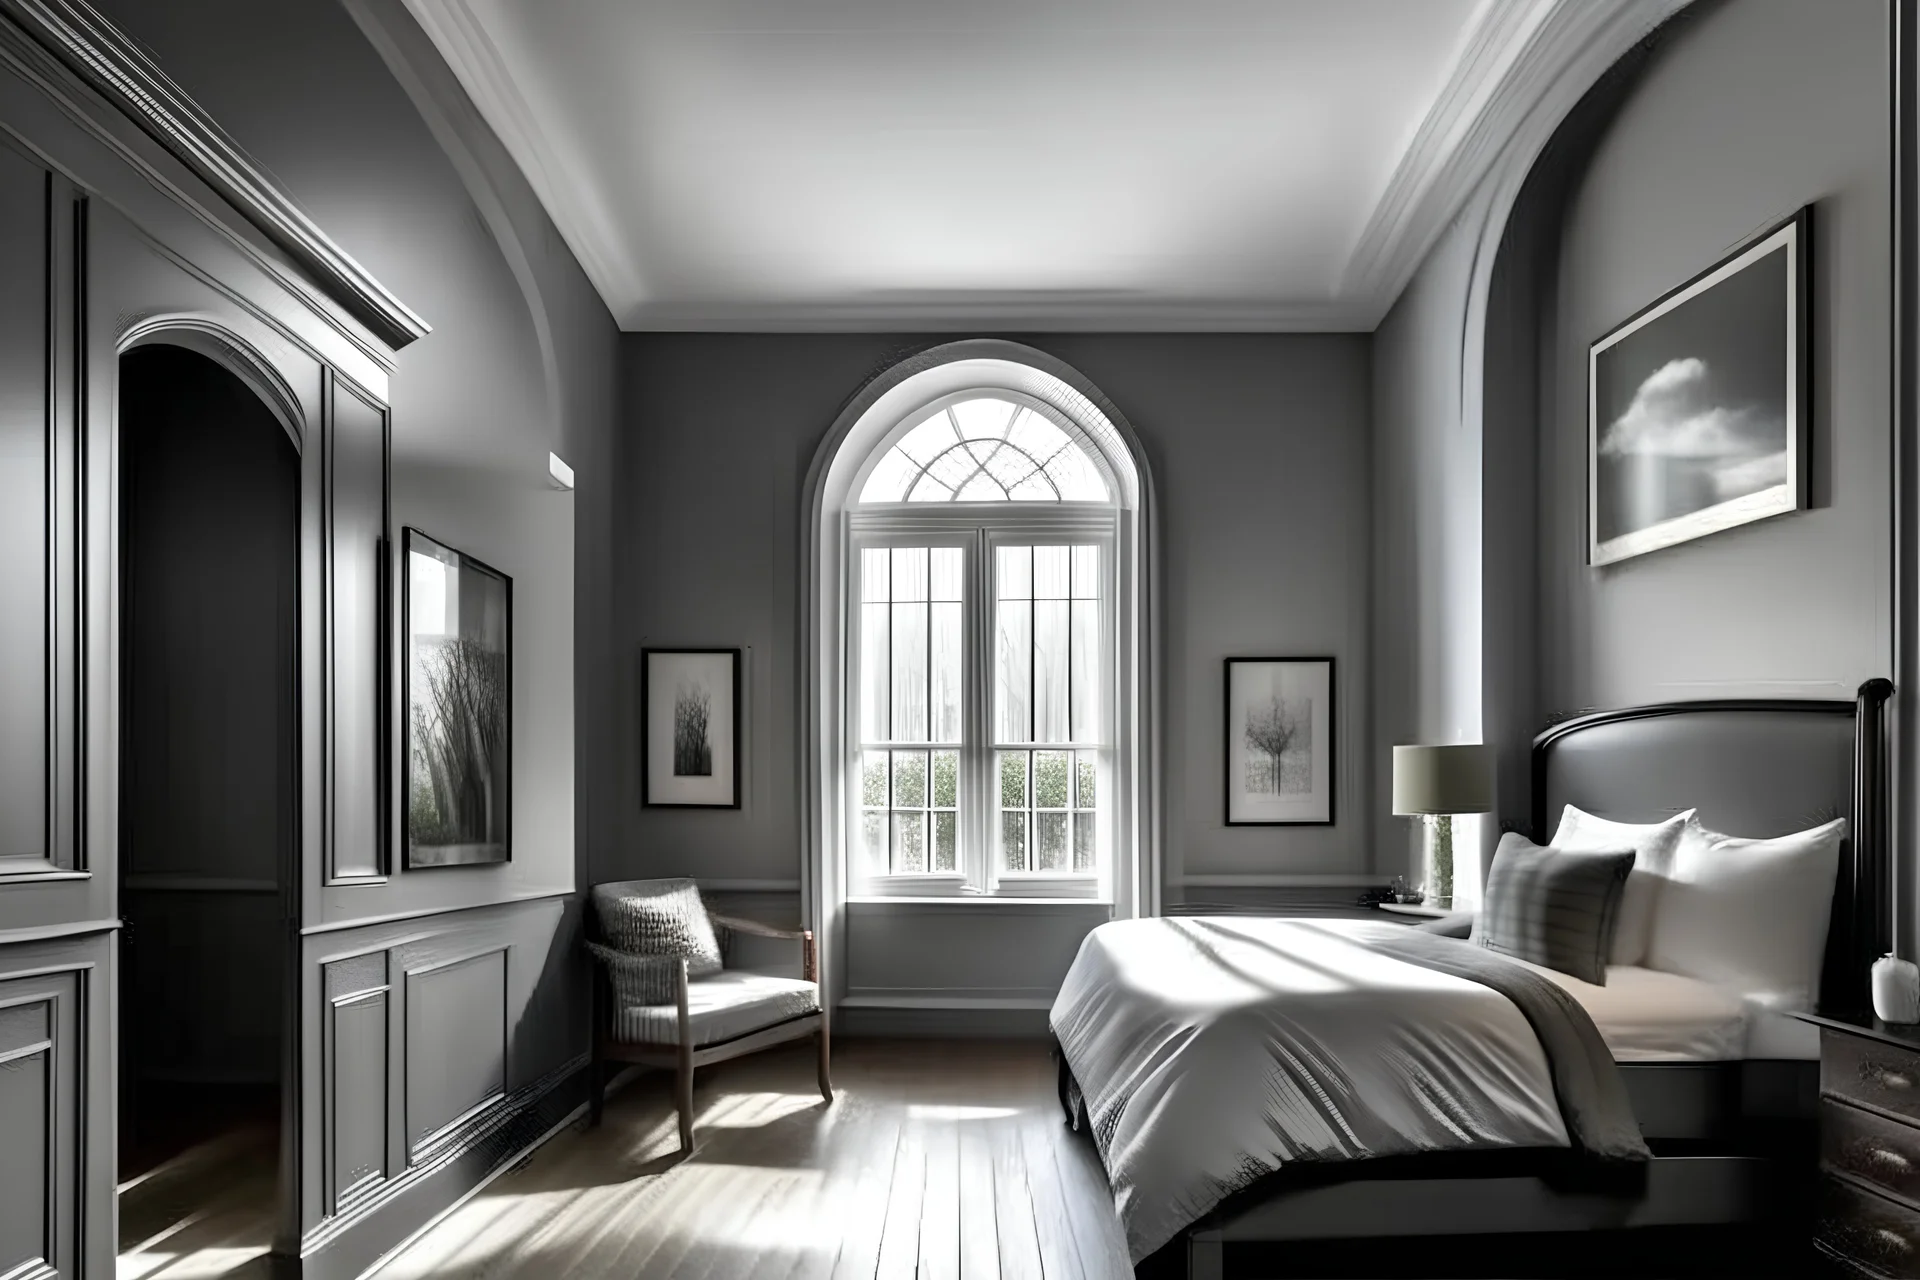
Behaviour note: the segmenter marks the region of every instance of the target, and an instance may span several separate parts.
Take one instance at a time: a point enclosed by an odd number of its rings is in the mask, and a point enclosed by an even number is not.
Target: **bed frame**
[[[1140,1268],[1151,1275],[1184,1272],[1197,1280],[1224,1278],[1229,1247],[1286,1244],[1299,1266],[1309,1253],[1323,1263],[1345,1242],[1356,1242],[1363,1274],[1391,1268],[1380,1241],[1491,1236],[1538,1239],[1545,1233],[1634,1229],[1728,1233],[1725,1227],[1792,1219],[1804,1180],[1811,1175],[1817,1062],[1751,1061],[1707,1064],[1625,1064],[1620,1068],[1654,1155],[1641,1176],[1601,1185],[1584,1178],[1565,1152],[1504,1151],[1416,1156],[1278,1173],[1233,1198]],[[1544,839],[1567,802],[1616,821],[1648,822],[1694,806],[1708,827],[1765,838],[1797,831],[1837,816],[1848,817],[1852,831],[1837,878],[1819,1012],[1855,1015],[1868,1007],[1867,966],[1886,948],[1890,917],[1889,792],[1886,711],[1892,685],[1879,678],[1862,685],[1855,700],[1730,700],[1669,703],[1587,714],[1550,727],[1532,742],[1532,832]]]

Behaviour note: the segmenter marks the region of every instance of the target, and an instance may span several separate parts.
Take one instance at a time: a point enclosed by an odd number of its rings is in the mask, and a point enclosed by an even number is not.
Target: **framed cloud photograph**
[[[644,649],[642,656],[643,751],[643,804],[648,807],[740,808],[741,714],[741,649]]]
[[[405,580],[407,731],[406,868],[416,869],[506,862],[510,856],[511,808],[511,581],[506,575],[409,527],[405,535]]]
[[[1225,821],[1227,825],[1326,825],[1334,822],[1334,660],[1330,658],[1259,658],[1225,659]]]
[[[1807,272],[1809,213],[1804,209],[1654,303],[1591,346],[1589,368],[1589,562],[1601,566],[1806,506],[1806,432],[1808,415]]]

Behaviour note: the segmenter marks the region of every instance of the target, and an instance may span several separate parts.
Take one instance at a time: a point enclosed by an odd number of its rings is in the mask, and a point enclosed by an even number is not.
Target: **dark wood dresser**
[[[1868,1019],[1807,1018],[1821,1027],[1819,1126],[1820,1165],[1814,1234],[1816,1248],[1846,1276],[1920,1280],[1920,1027],[1893,1026]]]

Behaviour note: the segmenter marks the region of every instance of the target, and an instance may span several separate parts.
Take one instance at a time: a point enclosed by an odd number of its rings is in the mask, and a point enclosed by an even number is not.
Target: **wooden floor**
[[[190,1147],[154,1168],[124,1182],[119,1192],[119,1249],[116,1280],[209,1280],[267,1275],[276,1206],[278,1134],[272,1126],[248,1125]]]
[[[1115,1280],[1132,1275],[1102,1169],[1087,1142],[1062,1124],[1048,1053],[1038,1044],[850,1041],[835,1047],[836,1102],[827,1106],[815,1091],[809,1046],[775,1051],[704,1070],[696,1078],[697,1150],[680,1161],[667,1079],[644,1076],[610,1101],[600,1129],[562,1133],[387,1263],[379,1279],[596,1280],[802,1280],[838,1278],[979,1277]]]

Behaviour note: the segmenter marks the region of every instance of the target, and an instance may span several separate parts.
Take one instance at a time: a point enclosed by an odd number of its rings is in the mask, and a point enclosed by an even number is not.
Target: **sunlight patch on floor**
[[[116,1280],[217,1280],[256,1258],[264,1257],[269,1251],[264,1245],[243,1247],[203,1248],[180,1254],[157,1250],[123,1253],[117,1259]]]

